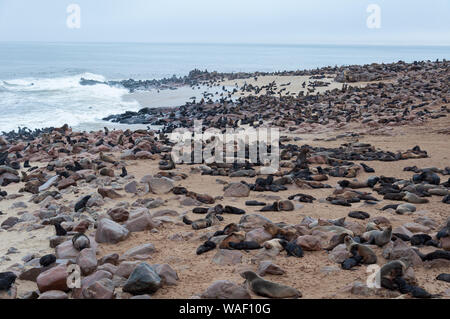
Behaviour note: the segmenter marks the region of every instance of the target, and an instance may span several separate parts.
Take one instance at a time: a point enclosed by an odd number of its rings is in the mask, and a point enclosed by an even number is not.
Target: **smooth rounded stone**
[[[252,299],[247,289],[228,280],[219,280],[211,284],[200,296],[201,299]]]
[[[211,261],[219,265],[226,265],[241,264],[243,255],[240,251],[221,249],[220,248]]]
[[[125,209],[121,207],[117,207],[119,208],[114,208],[110,210],[109,210],[107,214],[110,216],[113,221],[118,223],[127,221],[129,218],[129,212]]]
[[[248,197],[250,193],[250,188],[246,185],[242,183],[231,183],[225,190],[223,197]]]
[[[185,206],[201,206],[201,203],[193,198],[184,196],[180,201],[180,205]]]
[[[441,259],[436,259],[423,262],[424,268],[433,269],[440,269],[442,268],[446,270],[450,269],[450,260],[439,258]]]
[[[398,234],[410,237],[410,238],[414,235],[410,230],[403,226],[398,226],[400,227],[397,227],[392,230],[392,234]]]
[[[340,270],[340,268],[336,266],[325,266],[320,269],[320,272],[325,274],[328,275],[332,274],[336,272],[339,272]]]
[[[83,299],[93,299],[97,300],[104,299],[114,299],[114,294],[115,286],[112,280],[108,278],[103,278],[90,284],[85,287],[82,291],[82,295]]]
[[[246,241],[252,241],[262,244],[266,241],[272,239],[272,235],[267,232],[266,232],[264,228],[256,228],[246,233],[245,240]]]
[[[25,266],[24,270],[23,270],[19,276],[19,279],[22,280],[36,282],[38,276],[43,272],[49,269],[47,266],[46,268],[39,266]]]
[[[113,277],[111,273],[107,271],[101,270],[97,270],[97,271],[90,275],[85,277],[81,280],[81,287],[79,288],[74,288],[73,291],[72,297],[76,299],[78,299],[83,298],[86,289],[90,286],[96,282],[98,282],[105,278],[110,279]]]
[[[103,188],[98,188],[98,192],[103,198],[118,199],[123,197],[113,189]]]
[[[61,265],[52,268],[42,273],[37,277],[36,281],[39,291],[42,293],[53,290],[68,291],[67,281],[68,273],[65,265]]]
[[[227,235],[220,235],[218,236],[214,236],[208,239],[212,242],[215,243],[218,247],[222,241],[229,236]]]
[[[259,214],[247,214],[249,215],[245,215],[240,219],[239,224],[239,226],[246,231],[249,231],[256,228],[260,228],[269,223],[272,224],[272,221],[265,217]]]
[[[100,264],[98,265],[110,264],[114,265],[118,265],[119,261],[119,255],[116,253],[111,253],[113,254],[109,254],[101,258],[98,263]]]
[[[329,253],[328,257],[330,261],[337,263],[341,263],[346,259],[350,257],[350,254],[347,249],[345,244],[341,244],[337,246]]]
[[[151,266],[155,269],[155,270],[158,275],[160,276],[162,285],[177,285],[177,282],[179,279],[177,272],[169,265],[167,264],[155,264]]]
[[[162,210],[155,212],[151,215],[153,219],[154,218],[156,217],[167,216],[178,217],[179,215],[179,213],[177,211],[168,209],[164,209],[166,210]]]
[[[20,222],[18,217],[9,217],[1,223],[1,228],[6,229],[12,228],[15,225]]]
[[[108,243],[115,244],[126,239],[129,235],[129,230],[117,223],[107,218],[102,218],[98,223],[97,229],[95,235],[95,241],[99,243]]]
[[[431,229],[430,228],[417,223],[411,222],[409,223],[407,223],[403,224],[403,228],[404,227],[413,233],[426,233],[430,232]]]
[[[268,260],[269,261],[261,261],[259,264],[257,272],[259,276],[265,276],[266,274],[275,275],[282,275],[286,273],[286,271],[279,266],[275,264]]]
[[[148,213],[144,213],[139,216],[135,218],[131,218],[127,221],[125,226],[128,231],[131,232],[140,232],[153,229],[153,228],[157,228],[160,222],[158,222],[152,219],[150,214]]]
[[[137,192],[137,185],[138,185],[136,181],[132,181],[132,182],[127,183],[124,188],[126,192],[132,194],[136,194]]]
[[[68,296],[66,292],[56,290],[52,290],[41,294],[38,298],[39,299],[68,299]]]
[[[403,204],[402,204],[397,207],[396,212],[398,214],[402,214],[414,212],[416,211],[416,209],[415,205],[407,203]]]
[[[299,236],[296,241],[296,244],[302,247],[304,250],[309,251],[317,251],[322,250],[321,244],[319,239],[317,237],[310,235],[305,235],[303,236]]]
[[[383,251],[383,257],[392,260],[404,258],[413,266],[419,266],[423,264],[421,259],[414,250],[414,249],[398,238],[391,246],[390,242]]]
[[[80,252],[76,249],[75,249],[73,245],[72,240],[68,240],[58,245],[55,249],[55,254],[58,260],[59,259],[75,259],[79,256]]]
[[[374,290],[368,287],[367,284],[357,281],[353,283],[352,286],[350,290],[351,294],[363,296],[369,296],[374,294]]]
[[[110,272],[111,274],[115,274],[117,271],[118,267],[114,265],[109,263],[106,263],[97,267],[97,270],[102,270]]]
[[[129,277],[122,290],[125,292],[131,293],[133,295],[151,294],[156,292],[161,286],[161,279],[154,269],[149,264],[145,263],[141,263],[135,268]]]
[[[80,267],[81,271],[84,276],[88,275],[94,272],[97,268],[97,262],[96,253],[94,249],[90,248],[87,248],[82,250],[77,258],[76,262]]]
[[[142,260],[150,258],[151,256],[156,250],[154,245],[150,243],[146,244],[143,244],[136,247],[130,249],[123,254],[120,258],[120,260],[135,259]]]
[[[57,186],[58,190],[62,190],[67,188],[71,186],[76,186],[77,184],[75,180],[73,178],[69,177],[70,178],[66,178],[60,181],[59,182]]]
[[[132,272],[141,262],[139,261],[124,261],[120,263],[114,275],[119,276],[124,278],[128,278]]]
[[[100,207],[104,205],[105,203],[102,196],[99,194],[98,193],[91,195],[91,196],[86,203],[86,207]]]
[[[174,187],[173,181],[171,179],[164,177],[158,178],[160,177],[144,176],[141,181],[141,183],[148,184],[149,186],[149,190],[153,193],[159,195],[167,194],[167,193],[171,192]]]

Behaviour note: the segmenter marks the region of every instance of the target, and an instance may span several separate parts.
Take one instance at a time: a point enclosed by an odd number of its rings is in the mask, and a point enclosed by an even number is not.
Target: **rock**
[[[301,246],[304,250],[309,251],[317,251],[322,250],[321,244],[320,243],[320,239],[314,236],[310,235],[306,235],[302,236],[299,236],[296,241],[296,244]]]
[[[60,181],[57,186],[58,190],[62,190],[67,188],[71,186],[76,186],[77,184],[75,180],[73,178],[69,177],[70,178],[66,178]]]
[[[159,178],[157,177],[151,177],[147,179],[144,178],[147,178],[144,176],[143,180],[146,179],[145,180],[140,182],[147,183],[148,183],[151,192],[158,195],[166,194],[170,192],[171,192],[174,187],[173,181],[171,179],[164,177]]]
[[[245,288],[230,281],[226,280],[220,280],[216,281],[203,292],[200,297],[203,299],[251,299],[249,292]]]
[[[81,287],[79,288],[74,288],[72,297],[77,299],[84,298],[84,295],[90,295],[86,293],[86,289],[95,283],[100,281],[106,278],[107,279],[112,279],[112,275],[109,271],[99,270],[88,276],[83,278],[81,281]]]
[[[413,233],[403,226],[399,226],[399,227],[394,228],[392,232],[394,234],[399,234],[404,235],[410,237],[414,236],[413,235]]]
[[[427,233],[431,230],[430,228],[417,223],[411,222],[409,223],[407,223],[403,224],[403,227],[414,233]]]
[[[97,268],[97,260],[95,250],[91,248],[87,248],[82,250],[77,258],[76,262],[80,267],[83,276],[89,275],[94,272]]]
[[[124,286],[122,291],[130,293],[134,295],[149,294],[155,293],[161,286],[161,279],[152,267],[146,263],[141,263],[134,269]]]
[[[114,265],[118,265],[119,259],[119,255],[115,253],[111,253],[113,254],[109,254],[101,258],[98,263],[100,264],[98,265],[109,264],[107,263]]]
[[[1,228],[6,229],[8,229],[12,227],[18,223],[19,223],[19,218],[15,217],[9,217],[1,223]]]
[[[36,282],[37,278],[42,272],[47,270],[40,266],[32,266],[30,267],[25,267],[25,268],[21,274],[19,275],[19,279],[22,280]]]
[[[269,223],[272,224],[272,221],[271,221],[267,218],[261,215],[257,214],[247,214],[249,215],[245,215],[240,219],[239,224],[239,226],[244,230],[248,232],[249,231],[256,228],[260,228]]]
[[[68,273],[65,265],[61,265],[52,268],[42,273],[38,276],[36,280],[39,291],[42,293],[53,290],[68,291],[67,281]]]
[[[121,258],[122,260],[131,259],[138,259],[142,260],[150,258],[151,255],[156,251],[154,245],[149,243],[150,244],[144,244],[130,249],[123,254]]]
[[[250,188],[246,185],[242,183],[231,183],[226,189],[224,193],[224,197],[248,197],[250,193]]]
[[[98,192],[103,198],[108,197],[106,198],[117,199],[123,197],[113,189],[100,188],[99,187]]]
[[[106,218],[103,218],[98,222],[98,226],[95,235],[95,241],[99,243],[110,243],[115,244],[126,239],[129,234],[129,230],[113,221]]]
[[[358,282],[354,282],[351,288],[350,292],[355,295],[365,296],[369,296],[373,294],[373,290],[371,289],[365,284],[361,282],[357,281]]]
[[[398,214],[402,214],[414,212],[416,211],[416,209],[415,205],[407,203],[403,204],[402,204],[397,207],[396,212]]]
[[[128,278],[136,267],[142,262],[136,261],[123,261],[118,267],[118,268],[115,274],[113,275],[119,276],[124,278]]]
[[[217,253],[215,255],[212,260],[215,263],[219,265],[229,265],[242,263],[241,262],[243,254],[239,251],[222,249],[219,249]]]
[[[348,252],[345,244],[341,244],[337,246],[329,253],[328,257],[330,261],[337,263],[341,263],[346,259],[350,257],[350,253]]]
[[[53,236],[51,237],[50,238],[50,247],[53,248],[57,247],[59,245],[67,240],[67,237],[63,236]]]
[[[245,241],[252,241],[262,244],[266,241],[272,239],[272,235],[265,231],[264,228],[256,228],[246,233]]]
[[[261,276],[265,276],[266,274],[277,275],[282,275],[286,273],[281,267],[275,264],[270,261],[261,261],[259,264],[257,273]]]
[[[108,211],[108,215],[110,216],[112,220],[118,223],[127,221],[129,217],[129,212],[125,209],[121,207],[117,207],[119,208],[114,208]]]
[[[397,239],[397,240],[393,242],[392,248],[390,251],[389,246],[383,251],[383,255],[389,257],[387,258],[393,260],[398,259],[405,258],[411,265],[416,266],[422,265],[422,261],[421,259],[413,249],[400,239]]]
[[[72,240],[68,240],[58,245],[55,250],[57,259],[76,259],[80,253],[77,249],[75,249],[73,245]]]
[[[127,184],[126,184],[124,188],[127,193],[136,194],[137,192],[137,182],[135,181],[133,181],[131,182]]]
[[[38,298],[39,299],[68,299],[68,296],[66,292],[56,290],[52,290],[41,294]]]
[[[177,273],[170,265],[166,264],[154,264],[153,267],[158,275],[160,276],[162,285],[177,285],[177,281],[179,280]]]
[[[125,226],[128,231],[131,232],[139,232],[147,230],[150,230],[157,227],[158,226],[157,222],[154,221],[148,213],[145,213],[135,218],[132,218],[128,220]]]
[[[57,183],[60,177],[57,175],[56,175],[47,180],[43,185],[39,186],[38,191],[41,192],[48,190],[51,187]]]
[[[112,280],[108,278],[104,278],[87,285],[82,291],[82,297],[85,299],[97,299],[95,300],[104,299],[114,299],[114,292],[115,288],[114,284]]]

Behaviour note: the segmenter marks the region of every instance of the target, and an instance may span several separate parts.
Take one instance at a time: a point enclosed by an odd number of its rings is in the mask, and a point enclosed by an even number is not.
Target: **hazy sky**
[[[253,0],[70,0],[0,0],[0,41],[23,41],[142,42],[191,42],[214,43],[322,43],[421,44],[450,45],[450,0]],[[81,9],[81,29],[69,29],[66,24],[68,15],[66,11],[68,4],[77,3]],[[365,23],[369,15],[366,11],[369,4],[378,4],[381,9],[381,29],[369,29]]]

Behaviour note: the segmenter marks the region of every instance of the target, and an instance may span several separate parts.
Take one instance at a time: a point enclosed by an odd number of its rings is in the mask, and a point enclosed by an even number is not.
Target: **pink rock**
[[[129,236],[129,232],[126,228],[115,222],[106,218],[102,218],[98,223],[97,229],[95,235],[95,241],[99,243],[110,243],[114,244],[124,240]]]
[[[304,235],[297,238],[296,243],[296,244],[301,246],[304,250],[309,251],[318,251],[322,250],[321,243],[320,245],[320,241],[317,237],[310,235]]]
[[[179,280],[177,273],[170,265],[166,264],[156,264],[151,266],[156,270],[156,272],[161,278],[161,283],[164,285],[177,285],[177,281]]]
[[[220,280],[215,282],[210,286],[208,287],[206,291],[201,294],[201,299],[251,299],[250,293],[246,289],[239,285],[230,281],[226,280]]]
[[[88,275],[92,273],[96,270],[97,266],[97,260],[95,250],[91,248],[87,248],[82,250],[77,259],[76,263],[79,265],[83,275]]]
[[[286,273],[284,269],[283,269],[279,266],[275,264],[270,261],[266,260],[267,261],[261,261],[259,264],[258,269],[258,273],[260,276],[264,276],[267,274],[278,275],[282,275]]]
[[[125,261],[121,263],[120,264],[116,272],[114,275],[119,276],[124,278],[128,278],[133,271],[136,267],[138,265],[142,262],[139,261]]]
[[[68,296],[66,292],[56,290],[52,290],[41,294],[38,298],[39,299],[68,299]]]
[[[254,241],[259,243],[260,244],[264,243],[264,242],[269,240],[272,239],[272,235],[265,231],[264,228],[256,228],[246,233],[245,241]]]
[[[113,299],[114,297],[114,290],[115,288],[113,283],[110,279],[106,278],[104,278],[91,284],[82,290],[82,297],[85,299]]]
[[[157,227],[159,225],[154,221],[152,220],[151,216],[147,213],[145,213],[138,217],[128,220],[125,227],[130,232],[139,232],[147,230],[150,230]]]
[[[68,291],[67,281],[68,273],[65,265],[59,265],[61,266],[54,267],[42,273],[38,276],[36,281],[39,291],[42,293],[53,290]]]

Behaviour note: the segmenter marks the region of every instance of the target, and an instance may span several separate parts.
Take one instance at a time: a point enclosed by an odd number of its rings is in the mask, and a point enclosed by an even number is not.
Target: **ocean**
[[[450,59],[450,46],[375,46],[353,45],[279,45],[213,44],[155,44],[133,43],[42,43],[0,42],[0,132],[13,130],[19,127],[38,128],[67,124],[79,129],[97,129],[106,124],[101,118],[126,111],[136,111],[143,107],[138,101],[130,97],[126,89],[104,85],[82,86],[79,82],[81,78],[103,81],[109,80],[140,79],[158,79],[166,77],[187,75],[193,69],[224,72],[253,71],[273,71],[311,69],[326,66],[396,62],[400,60],[407,62],[422,60]],[[191,96],[197,96],[185,89],[160,93],[152,92],[154,99],[150,95],[151,107],[183,105]]]

